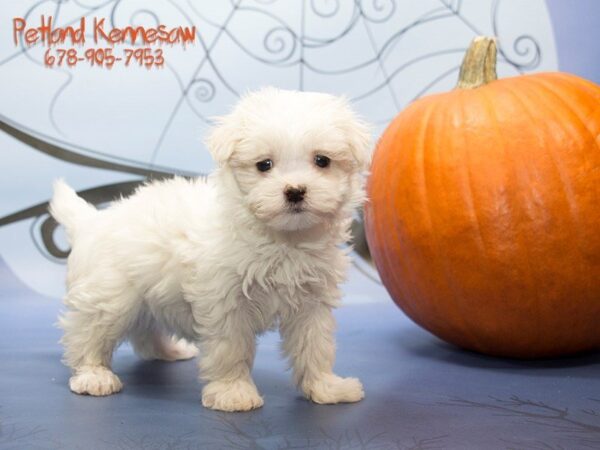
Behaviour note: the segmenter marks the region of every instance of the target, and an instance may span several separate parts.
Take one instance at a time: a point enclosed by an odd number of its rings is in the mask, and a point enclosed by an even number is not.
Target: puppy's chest
[[[305,296],[314,296],[327,285],[337,284],[342,281],[345,264],[343,253],[337,249],[318,255],[310,252],[300,250],[280,248],[257,254],[242,271],[243,275],[242,286],[244,293],[249,299],[259,302],[266,302],[271,306],[295,306]]]

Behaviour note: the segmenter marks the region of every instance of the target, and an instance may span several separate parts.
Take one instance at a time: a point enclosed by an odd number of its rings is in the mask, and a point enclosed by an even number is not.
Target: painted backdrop
[[[67,246],[62,232],[48,217],[46,209],[52,180],[61,176],[93,202],[101,205],[120,193],[126,193],[147,176],[207,174],[213,165],[201,139],[215,115],[224,114],[243,92],[268,84],[290,89],[325,91],[348,96],[360,113],[373,123],[378,134],[399,110],[419,96],[453,88],[462,54],[474,35],[497,35],[500,44],[499,76],[557,69],[557,56],[550,17],[544,0],[249,0],[211,1],[73,0],[69,1],[7,0],[0,5],[0,248],[0,257],[21,280],[35,290],[52,297],[62,296]],[[38,27],[41,15],[53,16],[55,26],[77,24],[82,16],[104,18],[109,27],[142,26],[197,26],[197,41],[193,46],[163,46],[165,65],[162,69],[115,65],[111,70],[80,64],[72,68],[44,66],[46,46],[13,42],[12,18],[21,17]],[[357,256],[346,291],[347,301],[364,302],[387,297],[370,265]]]

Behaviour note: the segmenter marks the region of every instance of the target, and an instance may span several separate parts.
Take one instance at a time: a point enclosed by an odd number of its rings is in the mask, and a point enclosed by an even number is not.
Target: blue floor
[[[365,385],[366,399],[359,404],[324,406],[309,403],[296,392],[279,356],[277,335],[271,334],[262,337],[253,376],[265,399],[265,407],[254,412],[230,414],[208,411],[200,405],[200,389],[194,361],[171,363],[141,361],[125,346],[115,354],[114,368],[126,386],[120,394],[103,399],[73,395],[66,386],[70,371],[60,363],[59,329],[52,327],[61,304],[58,300],[42,297],[20,283],[0,260],[0,448],[5,449],[293,449],[315,448],[336,449],[600,449],[600,353],[559,360],[532,362],[496,359],[460,350],[441,342],[411,323],[392,303],[345,306],[338,311],[338,359],[336,367],[339,374],[360,377]]]

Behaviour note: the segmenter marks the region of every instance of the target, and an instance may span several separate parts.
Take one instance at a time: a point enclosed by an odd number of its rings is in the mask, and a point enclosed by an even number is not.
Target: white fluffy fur
[[[356,402],[364,397],[361,383],[355,378],[341,378],[333,374],[335,351],[333,310],[340,298],[339,284],[344,278],[350,257],[338,246],[347,240],[352,212],[364,199],[364,174],[370,161],[370,140],[367,128],[353,113],[345,100],[327,94],[294,92],[268,88],[245,96],[231,114],[220,119],[206,142],[219,167],[208,179],[187,180],[180,178],[144,185],[131,196],[99,211],[76,195],[64,182],[57,180],[50,213],[66,228],[72,248],[68,263],[66,312],[59,322],[64,330],[65,363],[72,368],[71,390],[81,394],[108,395],[122,390],[121,382],[111,370],[112,352],[121,341],[128,339],[142,358],[172,360],[194,357],[196,345],[201,351],[200,374],[205,383],[202,394],[203,406],[224,411],[243,411],[259,407],[264,403],[251,377],[257,335],[278,325],[283,349],[293,369],[294,379],[306,397],[318,403]],[[303,184],[308,189],[300,212],[291,209],[283,190]],[[269,172],[258,172],[256,162],[270,157],[275,165]],[[331,157],[331,166],[321,169],[313,161],[317,153]]]

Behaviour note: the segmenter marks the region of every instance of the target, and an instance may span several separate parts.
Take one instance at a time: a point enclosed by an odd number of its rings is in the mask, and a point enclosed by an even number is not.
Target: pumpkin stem
[[[484,85],[497,79],[496,66],[497,51],[495,38],[483,36],[477,36],[471,43],[466,53],[460,68],[459,80],[456,87],[460,89],[473,89]]]

